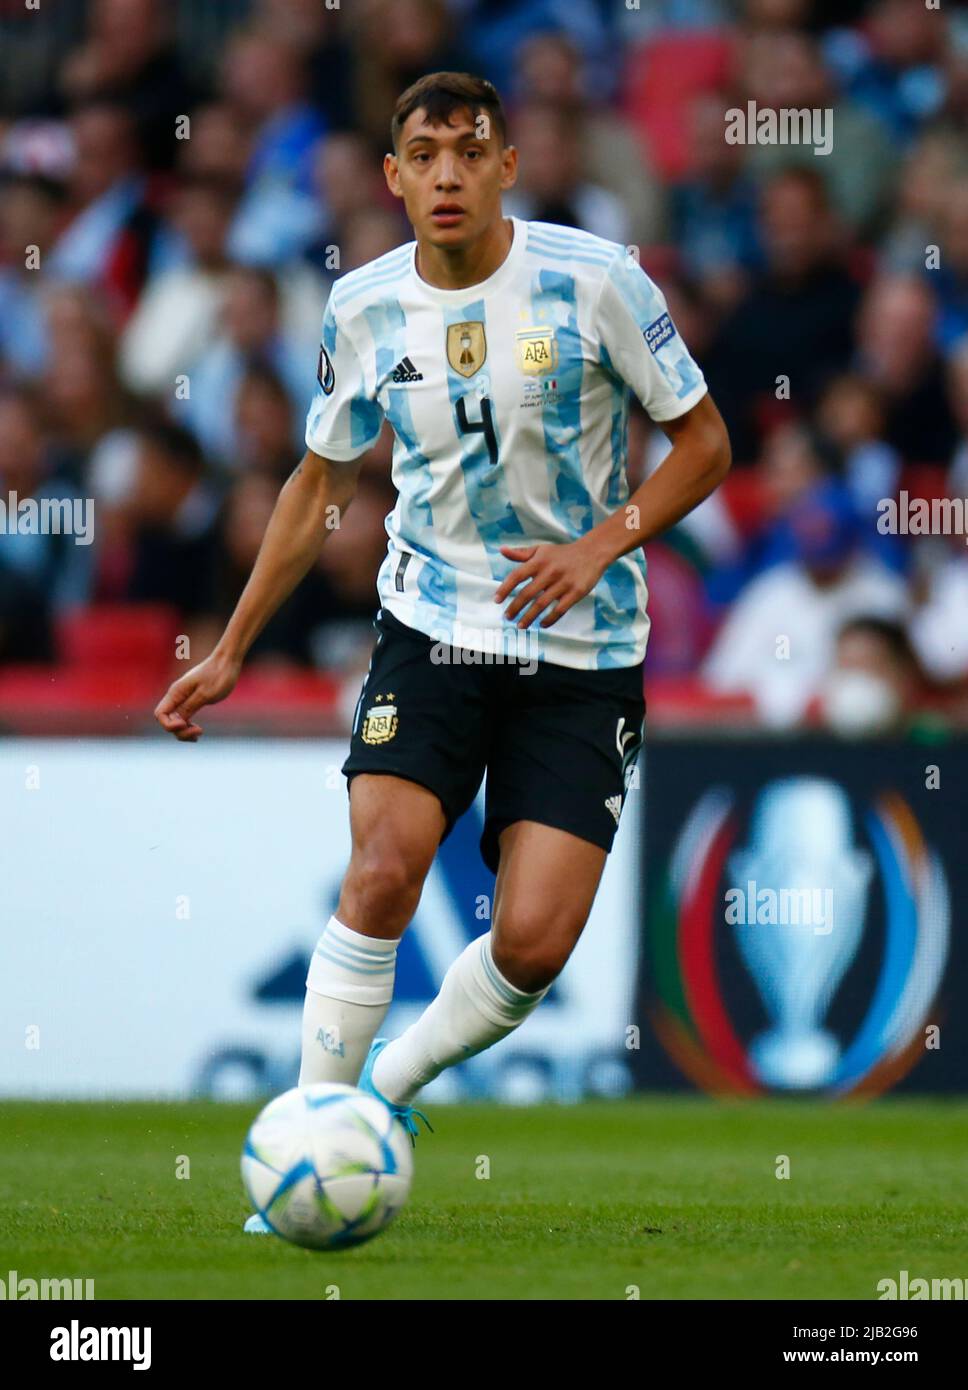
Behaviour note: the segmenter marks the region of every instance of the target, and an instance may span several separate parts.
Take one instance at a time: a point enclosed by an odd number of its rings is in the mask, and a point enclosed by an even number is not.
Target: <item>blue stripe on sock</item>
[[[325,946],[318,944],[316,950],[316,954],[330,962],[354,973],[377,975],[393,975],[393,963],[388,961],[378,965],[374,964],[365,964],[352,959],[334,954]]]
[[[345,941],[338,935],[327,928],[322,934],[321,941],[325,941],[332,949],[355,955],[362,960],[370,960],[389,961],[395,953],[397,942],[392,942],[392,951],[365,948]]]

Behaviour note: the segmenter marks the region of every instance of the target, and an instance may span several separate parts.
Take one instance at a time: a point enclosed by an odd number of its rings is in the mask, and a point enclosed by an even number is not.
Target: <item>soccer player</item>
[[[402,199],[416,239],[337,280],[326,306],[305,455],[281,491],[250,578],[215,650],[171,687],[155,711],[160,724],[182,742],[199,739],[198,711],[230,694],[255,635],[315,562],[332,518],[350,504],[360,460],[388,420],[394,432],[393,479],[399,497],[387,522],[388,552],[379,574],[375,648],[356,712],[346,764],[353,849],[336,912],[322,932],[306,977],[300,1082],[356,1082],[388,1102],[412,1136],[417,1132],[414,1097],[439,1072],[508,1036],[536,1008],[568,959],[588,918],[641,741],[647,592],[643,545],[689,512],[723,480],[731,458],[725,426],[657,288],[627,248],[571,228],[503,217],[500,195],[515,182],[517,160],[496,88],[471,75],[440,72],[423,77],[398,98],[384,171],[391,193]],[[486,770],[483,859],[497,874],[491,925],[450,965],[437,996],[413,1025],[392,1042],[375,1036],[391,1000],[397,943],[414,912],[437,847],[477,794]],[[662,465],[629,497],[626,469],[629,388],[673,444]]]

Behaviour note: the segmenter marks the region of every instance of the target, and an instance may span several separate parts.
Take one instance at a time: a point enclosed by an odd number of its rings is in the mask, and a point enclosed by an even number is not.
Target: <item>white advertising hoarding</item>
[[[296,1084],[305,964],[336,901],[350,846],[342,741],[209,739],[192,746],[157,740],[5,740],[0,751],[0,1095],[44,1097],[185,1097],[195,1094],[250,1096]],[[621,1090],[629,1083],[623,1055],[638,962],[637,851],[639,793],[632,791],[586,934],[541,1008],[510,1038],[435,1082],[428,1098],[492,1095],[525,1100],[545,1094],[568,1100],[592,1089]],[[395,1000],[382,1031],[392,1037],[418,1015],[465,943],[486,929],[493,881],[479,854],[480,800],[441,848],[399,952]]]

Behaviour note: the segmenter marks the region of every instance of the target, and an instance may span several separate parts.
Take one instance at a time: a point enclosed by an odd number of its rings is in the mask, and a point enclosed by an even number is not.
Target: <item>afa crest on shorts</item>
[[[392,694],[385,697],[377,695],[376,703],[366,711],[361,730],[361,737],[367,745],[379,745],[390,741],[396,734],[398,727],[398,710],[396,704],[392,702],[394,698]]]

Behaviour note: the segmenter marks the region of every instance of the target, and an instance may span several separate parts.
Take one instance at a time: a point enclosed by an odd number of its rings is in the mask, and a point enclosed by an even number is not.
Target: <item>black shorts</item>
[[[447,818],[444,838],[475,799],[486,770],[485,825],[480,848],[486,865],[497,872],[500,831],[518,820],[530,820],[566,831],[609,851],[642,739],[644,712],[643,666],[600,670],[580,670],[540,661],[528,666],[485,662],[482,655],[445,647],[381,609],[375,622],[378,639],[356,711],[349,755],[342,769],[349,782],[356,773],[393,774],[425,786],[438,796]]]

